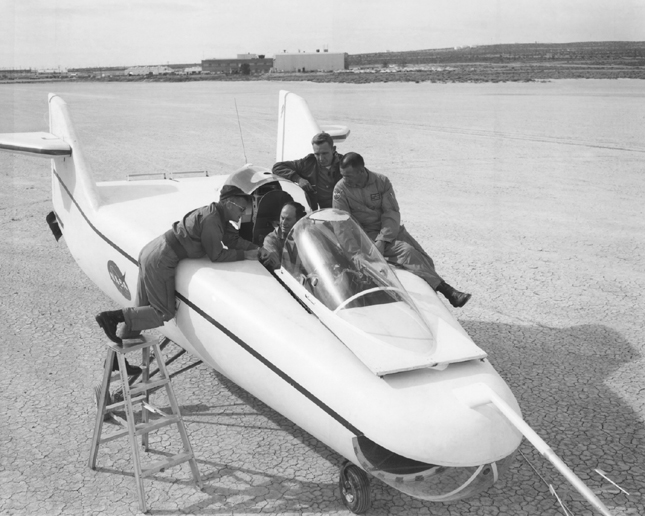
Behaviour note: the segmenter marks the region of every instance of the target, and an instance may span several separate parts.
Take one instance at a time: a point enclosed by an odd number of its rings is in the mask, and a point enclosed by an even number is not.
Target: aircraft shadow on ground
[[[585,325],[563,328],[503,324],[474,321],[460,321],[477,344],[489,353],[490,360],[512,389],[522,409],[524,418],[567,464],[593,488],[609,485],[592,470],[600,468],[625,489],[638,494],[630,499],[616,489],[600,495],[608,506],[634,506],[642,503],[637,487],[645,476],[645,442],[643,424],[636,413],[606,383],[622,365],[639,358],[638,354],[619,333],[603,325]],[[209,499],[181,510],[198,513],[263,512],[258,500],[271,500],[274,513],[306,510],[311,503],[319,510],[343,510],[338,496],[336,480],[327,484],[306,482],[247,468],[242,468],[201,460],[200,464],[207,464],[212,472],[203,478]],[[286,432],[331,464],[341,465],[344,458],[220,374],[213,371],[221,385],[254,412],[266,417],[274,427],[246,426],[242,419],[241,427]],[[512,486],[514,493],[527,487],[541,493],[543,498],[551,498],[547,487],[535,473],[526,474],[527,467],[520,455],[505,478],[484,495],[494,499],[506,498],[504,491]],[[581,503],[586,508],[585,503],[525,440],[520,449],[542,472],[569,504]],[[374,479],[372,514],[385,513],[394,496],[411,499]],[[255,483],[246,489],[235,489],[219,485],[224,476],[236,478],[249,474],[265,476],[266,482]],[[219,404],[182,406],[185,419],[200,424],[199,415],[213,415]],[[331,500],[312,500],[310,493],[331,488],[336,495]],[[237,500],[234,506],[224,500],[233,495]],[[241,411],[235,415],[257,415]],[[464,505],[464,514],[473,509]],[[430,508],[438,504],[422,502]],[[208,507],[214,503],[223,504],[219,507]]]
[[[488,352],[490,361],[512,389],[522,410],[524,419],[591,488],[601,492],[601,498],[610,506],[629,506],[633,503],[644,503],[638,496],[639,489],[643,491],[642,479],[645,475],[645,426],[639,416],[610,385],[625,364],[639,359],[640,355],[621,334],[604,325],[584,325],[562,328],[498,324],[475,321],[460,321],[464,328],[478,345]],[[561,487],[567,498],[582,499],[531,445],[524,441],[520,449],[539,470],[547,473],[549,482]],[[595,472],[598,467],[622,487],[637,496],[629,499],[615,488],[606,493],[606,486],[613,487]],[[513,477],[524,461],[519,455],[505,483],[513,483]],[[542,483],[540,489],[548,494],[548,488],[536,476],[536,483]]]

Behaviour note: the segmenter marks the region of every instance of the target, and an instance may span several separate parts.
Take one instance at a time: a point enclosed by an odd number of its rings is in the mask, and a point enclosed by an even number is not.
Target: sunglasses
[[[240,210],[245,211],[246,209],[246,207],[243,207],[231,200],[227,201],[240,209]]]

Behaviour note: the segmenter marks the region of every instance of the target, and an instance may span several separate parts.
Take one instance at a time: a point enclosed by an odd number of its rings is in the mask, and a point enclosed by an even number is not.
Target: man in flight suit
[[[333,197],[333,207],[348,212],[363,229],[386,260],[401,266],[425,280],[433,289],[443,294],[449,301],[453,307],[462,307],[470,300],[471,294],[459,292],[444,281],[435,271],[433,260],[407,231],[401,223],[399,208],[391,183],[386,176],[369,171],[365,166],[363,158],[357,153],[349,152],[342,158],[340,168],[343,178],[335,187]]]
[[[123,338],[134,338],[143,330],[159,327],[175,316],[175,273],[178,262],[186,258],[200,258],[206,256],[213,262],[226,262],[244,260],[269,259],[268,253],[254,244],[241,238],[229,221],[238,221],[246,209],[250,198],[238,187],[231,185],[223,185],[219,201],[187,213],[182,220],[175,222],[169,230],[147,244],[139,254],[139,273],[137,293],[134,307],[128,307],[121,310],[101,312],[96,317],[97,322],[111,340],[120,344]],[[117,334],[117,327],[119,323],[125,323],[121,338]]]
[[[339,166],[343,156],[337,153],[332,137],[328,133],[322,132],[315,135],[312,139],[313,152],[300,160],[280,162],[275,163],[272,169],[272,173],[296,183],[306,192],[308,202],[313,210],[331,207],[333,191],[336,184],[341,178]]]
[[[283,205],[280,215],[279,224],[277,228],[272,232],[266,235],[263,242],[263,246],[274,260],[269,260],[262,262],[266,267],[271,270],[280,268],[282,257],[282,253],[286,239],[290,231],[298,220],[299,220],[306,214],[305,209],[301,204],[293,201],[289,201]]]

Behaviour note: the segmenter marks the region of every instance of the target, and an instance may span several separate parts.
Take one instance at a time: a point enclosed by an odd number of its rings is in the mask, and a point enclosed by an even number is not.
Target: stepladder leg
[[[125,358],[122,353],[118,353],[117,356],[120,368],[123,393],[127,418],[127,424],[134,466],[134,472],[140,508],[143,513],[147,512],[147,508],[143,483],[143,479],[141,473],[141,459],[135,431],[136,427],[134,413],[132,405]]]
[[[96,468],[96,461],[101,437],[105,411],[109,397],[110,380],[112,372],[112,364],[115,353],[112,349],[108,349],[106,361],[104,368],[104,373],[97,401],[97,412],[91,447],[89,461],[89,466],[92,470]]]
[[[149,381],[150,367],[150,347],[142,348],[142,372],[141,381],[145,383],[145,382]],[[147,432],[142,434],[141,439],[143,448],[147,453],[149,450],[149,435]],[[146,406],[142,405],[142,423],[148,425],[150,413]],[[148,390],[145,393],[145,399],[146,403],[150,403],[150,396]]]

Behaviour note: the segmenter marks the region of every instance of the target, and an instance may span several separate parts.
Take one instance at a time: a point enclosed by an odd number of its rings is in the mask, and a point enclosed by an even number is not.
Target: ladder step
[[[155,413],[163,417],[167,417],[170,415],[157,407],[150,404],[146,401],[141,401],[142,406],[147,410],[150,412]]]
[[[142,382],[131,388],[130,392],[131,396],[133,396],[146,391],[162,386],[167,385],[171,380],[164,378],[159,380],[153,381]]]
[[[115,414],[110,414],[110,418],[111,417],[119,424],[124,428],[127,429],[127,421],[123,419]]]
[[[117,409],[125,406],[126,402],[125,400],[109,405],[105,407],[105,412],[111,412]],[[130,399],[132,403],[139,403],[145,400],[145,394],[141,394],[143,395]]]
[[[184,451],[184,452],[177,454],[173,456],[169,459],[156,462],[145,468],[142,468],[141,476],[145,478],[164,469],[172,467],[188,461],[194,458],[193,453]]]
[[[135,426],[135,436],[139,436],[159,429],[172,424],[176,424],[181,420],[181,416],[168,416],[147,424],[140,423]],[[105,437],[101,438],[100,443],[101,444],[120,438],[129,434],[128,428],[125,429]]]

